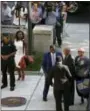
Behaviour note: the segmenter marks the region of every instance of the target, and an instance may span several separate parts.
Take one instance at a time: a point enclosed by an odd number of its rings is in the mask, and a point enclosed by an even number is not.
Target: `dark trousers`
[[[41,22],[34,24],[36,23],[32,23],[32,31],[34,29],[35,25],[39,25],[44,23],[44,20],[40,21]]]
[[[56,28],[54,26],[53,31],[53,45],[57,44],[56,43]]]
[[[32,23],[32,30],[33,30],[36,24]]]
[[[1,60],[1,65],[2,77],[2,81],[3,85],[6,85],[6,87],[8,83],[7,78],[7,70],[9,72],[10,76],[10,87],[14,87],[15,85],[15,77],[14,72],[15,68],[15,64],[14,60]]]
[[[60,26],[56,26],[56,34],[58,45],[59,46],[63,45],[62,44],[61,33],[61,27]]]
[[[41,24],[45,24],[45,20],[44,17],[41,21]]]
[[[48,80],[49,79],[45,78],[45,81],[43,93],[43,98],[47,98],[48,93],[49,89],[49,85],[50,86],[48,82]]]
[[[62,111],[62,96],[64,99],[64,109],[65,111],[69,111],[69,95],[68,97],[69,93],[68,90],[54,90],[54,95],[56,103],[56,111]]]
[[[74,105],[74,101],[75,89],[75,85],[74,80],[71,81],[70,90],[70,96],[69,101],[70,99],[70,105]]]

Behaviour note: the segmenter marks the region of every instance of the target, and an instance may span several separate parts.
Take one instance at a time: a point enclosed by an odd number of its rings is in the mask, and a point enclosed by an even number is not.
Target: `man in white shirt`
[[[54,52],[53,54],[51,51],[51,54],[52,66],[55,66],[56,60],[56,53]]]
[[[1,20],[2,24],[7,25],[11,25],[12,23],[12,16],[11,12],[12,12],[10,7],[8,6],[8,2],[2,2],[1,13]]]

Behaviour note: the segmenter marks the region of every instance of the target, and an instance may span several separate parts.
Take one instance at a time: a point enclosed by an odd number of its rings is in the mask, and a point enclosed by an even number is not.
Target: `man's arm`
[[[75,66],[75,62],[74,58],[71,58],[71,60],[72,66],[71,64],[72,68],[72,74],[73,78],[77,77],[74,75],[76,75]]]
[[[11,17],[12,17],[12,13],[11,15],[12,12],[10,7],[8,7],[8,15],[6,16]]]
[[[12,56],[13,56],[17,53],[15,52],[12,53],[8,55],[1,55],[1,58],[4,60],[6,60]]]
[[[15,11],[15,7],[16,6],[12,7],[11,11],[11,15],[14,15]]]
[[[16,53],[16,51],[8,55],[8,57],[14,56]]]
[[[72,76],[68,67],[69,66],[63,65],[64,67],[65,72],[66,70],[66,75],[70,82],[72,80]]]
[[[53,73],[54,69],[52,67],[51,69],[48,73],[48,82],[52,87],[53,83],[52,81],[53,77]]]
[[[44,54],[42,63],[42,67],[45,74],[46,74],[47,70],[46,72],[46,54]]]
[[[9,54],[8,57],[14,56],[15,55],[17,50],[16,51],[16,47],[13,42],[11,42],[12,48],[12,53]]]
[[[70,77],[71,79],[72,76],[70,71],[68,67],[69,66],[64,65],[64,67],[68,75],[68,77]]]

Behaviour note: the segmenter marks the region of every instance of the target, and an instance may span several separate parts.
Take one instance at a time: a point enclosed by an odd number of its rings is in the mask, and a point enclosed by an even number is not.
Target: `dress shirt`
[[[56,53],[51,53],[51,54],[52,66],[54,66],[56,62]]]

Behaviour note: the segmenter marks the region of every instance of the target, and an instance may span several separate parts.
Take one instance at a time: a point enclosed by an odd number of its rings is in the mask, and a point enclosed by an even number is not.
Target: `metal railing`
[[[9,33],[13,34],[17,32],[19,30],[23,30],[21,31],[27,32],[27,28],[26,30],[25,26],[21,26],[9,25],[1,25],[1,33]]]

